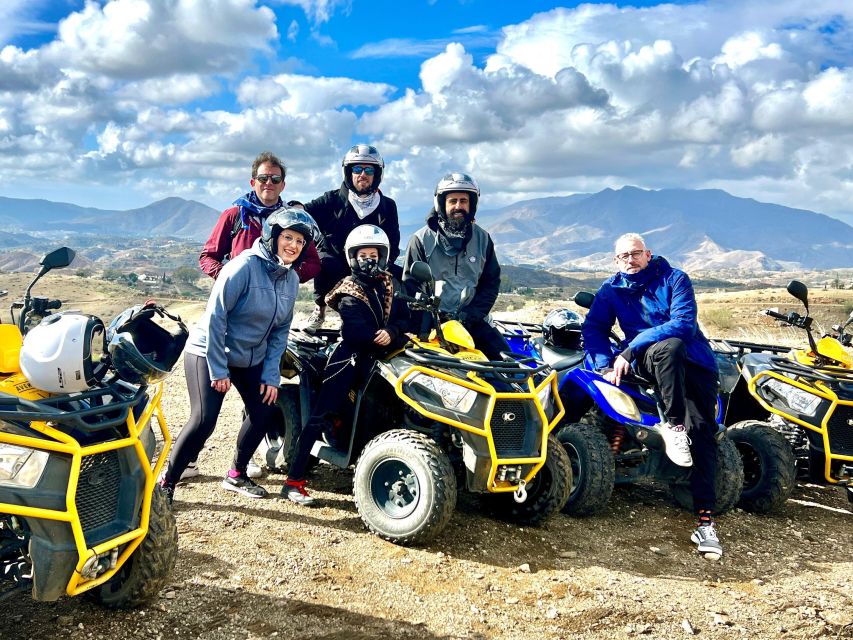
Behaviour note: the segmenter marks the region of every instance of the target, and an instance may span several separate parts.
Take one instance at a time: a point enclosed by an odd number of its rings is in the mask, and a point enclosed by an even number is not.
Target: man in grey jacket
[[[458,319],[469,332],[478,348],[491,360],[501,360],[500,352],[510,350],[505,338],[486,320],[498,296],[500,283],[500,268],[495,253],[493,241],[487,232],[474,223],[480,192],[477,182],[469,175],[459,172],[453,172],[443,177],[436,186],[433,209],[427,214],[427,224],[410,237],[405,258],[403,280],[409,294],[416,292],[418,283],[410,276],[411,265],[418,260],[428,264],[437,283],[442,281],[441,300],[441,313]]]

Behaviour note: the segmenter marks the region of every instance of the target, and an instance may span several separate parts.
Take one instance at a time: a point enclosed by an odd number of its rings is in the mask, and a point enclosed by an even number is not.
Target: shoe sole
[[[245,497],[251,498],[258,499],[266,497],[269,493],[260,494],[260,495],[252,493],[246,490],[223,481],[221,486],[225,489],[232,492],[236,493]]]
[[[718,557],[717,559],[723,555],[723,551],[721,547],[702,546],[698,538],[695,534],[691,534],[691,540],[693,543],[698,545],[697,549],[700,554],[705,555],[714,555]]]

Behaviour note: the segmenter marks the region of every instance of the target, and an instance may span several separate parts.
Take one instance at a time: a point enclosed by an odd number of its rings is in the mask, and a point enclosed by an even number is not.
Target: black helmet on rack
[[[119,378],[132,384],[152,384],[163,380],[170,374],[184,347],[188,336],[187,328],[179,316],[171,315],[161,306],[150,301],[142,305],[136,305],[127,309],[115,317],[108,327],[106,337],[110,356],[111,366]],[[154,322],[155,315],[170,319],[176,327],[172,331]]]
[[[319,234],[318,226],[312,217],[302,209],[294,208],[282,208],[271,214],[264,220],[261,237],[261,243],[272,256],[276,256],[276,246],[279,234],[286,229],[290,229],[303,235],[306,243],[316,239]],[[300,261],[304,255],[304,251],[299,256]]]
[[[355,165],[371,165],[375,167],[375,172],[371,188],[371,193],[377,190],[381,182],[385,165],[382,157],[378,150],[374,146],[365,144],[357,144],[350,148],[342,160],[342,170],[344,183],[349,190],[356,191],[352,181],[352,167]]]
[[[552,346],[577,350],[581,350],[583,347],[581,330],[583,319],[578,313],[565,308],[561,308],[550,311],[543,322],[543,334],[546,342]]]

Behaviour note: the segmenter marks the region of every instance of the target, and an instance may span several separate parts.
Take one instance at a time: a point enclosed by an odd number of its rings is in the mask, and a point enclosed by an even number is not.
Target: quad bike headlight
[[[821,402],[821,398],[799,388],[781,381],[775,378],[769,378],[762,386],[765,396],[768,389],[775,395],[783,400],[792,409],[796,412],[802,415],[814,416]]]
[[[476,391],[443,379],[423,374],[418,372],[410,379],[410,384],[417,385],[431,392],[439,397],[441,402],[446,409],[464,413],[468,413],[474,405],[478,395]]]
[[[49,454],[45,452],[4,443],[0,443],[0,485],[28,488],[32,488],[37,485],[48,462]]]
[[[620,414],[636,422],[641,421],[641,414],[636,404],[632,398],[614,385],[601,381],[596,380],[593,383],[613,409]]]

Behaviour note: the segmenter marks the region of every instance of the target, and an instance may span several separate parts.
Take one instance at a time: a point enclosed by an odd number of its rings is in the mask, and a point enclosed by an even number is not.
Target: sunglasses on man
[[[374,176],[376,169],[370,165],[365,167],[356,165],[352,167],[352,173],[359,176],[362,172],[368,176]]]
[[[283,176],[279,175],[258,174],[255,178],[257,180],[262,184],[266,184],[269,179],[274,185],[280,184],[283,180]]]

